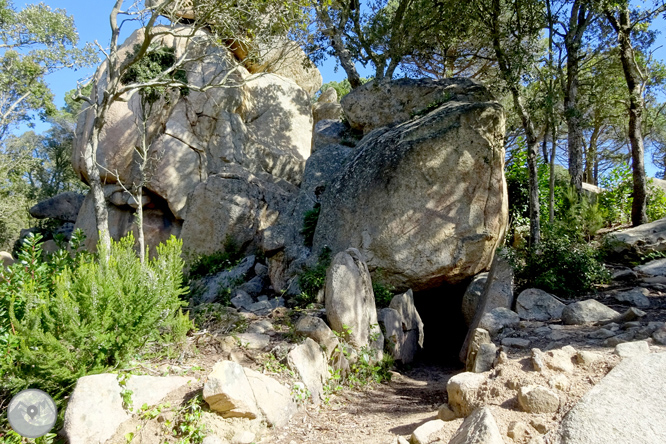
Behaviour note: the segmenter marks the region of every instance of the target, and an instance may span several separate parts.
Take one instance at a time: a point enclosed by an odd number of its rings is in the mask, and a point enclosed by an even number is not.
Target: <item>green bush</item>
[[[646,208],[646,210],[649,221],[657,220],[666,217],[666,193],[660,188],[654,185],[651,178],[648,182],[648,198]]]
[[[601,181],[601,185],[604,190],[598,197],[599,205],[603,212],[605,217],[605,222],[609,226],[631,223],[631,214],[633,199],[633,180],[631,168],[625,162],[623,164],[611,170]],[[655,185],[652,179],[649,179],[647,186],[648,195],[646,205],[646,210],[649,221],[652,221],[666,217],[666,194],[662,189]]]
[[[300,233],[304,236],[304,245],[307,247],[312,248],[314,236],[316,229],[321,209],[321,207],[318,202],[312,209],[307,211],[304,215],[303,222],[303,228]]]
[[[394,296],[394,287],[385,285],[380,281],[373,281],[372,285],[375,298],[375,303],[377,308],[383,308],[388,307],[390,303]]]
[[[565,235],[573,239],[584,240],[590,240],[604,225],[604,213],[597,202],[595,202],[585,194],[579,194],[574,187],[569,186],[564,191],[558,217],[555,222],[555,229],[558,235]]]
[[[72,257],[66,250],[43,257],[39,236],[29,237],[22,248],[19,262],[0,274],[0,346],[2,353],[0,372],[3,391],[13,393],[28,387],[38,387],[60,400],[68,392],[79,377],[120,367],[145,352],[166,352],[168,347],[182,342],[192,323],[181,311],[183,304],[181,241],[173,237],[158,247],[156,256],[142,265],[134,250],[135,240],[129,235],[118,242],[112,242],[110,252],[100,243],[97,254],[79,253]]]
[[[223,251],[216,252],[209,255],[202,255],[198,256],[192,261],[187,274],[189,279],[195,279],[214,274],[232,268],[237,265],[243,257],[240,249],[236,242],[228,235],[223,243]]]
[[[558,236],[552,235],[545,237],[538,246],[517,250],[509,250],[509,259],[514,269],[518,289],[533,288],[539,288],[550,293],[566,298],[571,298],[594,290],[594,286],[609,281],[610,276],[600,259],[601,253],[589,245],[576,239],[572,239],[566,235],[562,234]]]
[[[320,289],[324,288],[326,280],[326,272],[331,262],[331,248],[325,247],[319,256],[317,264],[312,267],[306,267],[297,279],[302,293],[297,298],[297,304],[301,306],[305,306],[316,301],[316,296]]]
[[[605,190],[598,195],[598,202],[600,207],[604,213],[606,224],[609,226],[628,223],[631,221],[631,210],[633,199],[632,195],[633,191],[633,181],[630,167],[625,163],[614,168],[600,180],[600,186]]]

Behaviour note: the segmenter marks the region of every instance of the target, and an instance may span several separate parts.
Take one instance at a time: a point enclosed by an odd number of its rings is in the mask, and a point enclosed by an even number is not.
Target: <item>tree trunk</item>
[[[567,57],[566,85],[564,89],[564,107],[568,133],[569,172],[571,177],[571,183],[580,194],[582,190],[583,166],[583,133],[581,125],[581,113],[578,107],[578,93],[580,62],[580,49],[583,35],[589,23],[589,12],[586,16],[587,11],[581,0],[575,0],[572,6],[568,28],[564,40]]]
[[[96,160],[97,147],[99,138],[99,129],[94,125],[92,137],[85,146],[84,161],[93,199],[93,203],[96,221],[96,227],[98,231],[99,238],[99,242],[105,247],[105,251],[110,251],[110,236],[108,224],[108,213],[99,170]]]
[[[346,74],[353,90],[362,85],[359,75],[354,63],[351,53],[346,47],[342,38],[342,29],[335,26],[328,12],[321,7],[315,9],[318,17],[327,28],[325,33],[328,37],[337,57]],[[344,12],[341,12],[341,26],[345,24],[348,19],[348,15]]]
[[[598,187],[597,175],[598,163],[597,146],[598,148],[598,140],[601,134],[601,126],[597,125],[596,124],[591,135],[588,150],[586,162],[586,174],[588,178],[588,182]]]
[[[556,125],[552,125],[552,144],[550,162],[549,192],[549,222],[552,224],[555,218],[554,213],[554,201],[555,179],[555,162],[557,143],[557,129]]]
[[[550,134],[550,127],[551,119],[547,117],[546,116],[546,120],[545,124],[546,124],[544,131],[544,135],[542,143],[542,154],[544,159],[544,163],[549,163],[548,143],[548,139]]]
[[[514,86],[509,89],[511,89],[514,105],[521,118],[526,139],[527,149],[528,177],[529,203],[530,231],[530,245],[535,246],[539,244],[541,235],[540,224],[540,216],[539,193],[537,164],[538,152],[538,140],[536,136],[531,118],[523,103],[518,87]]]
[[[499,70],[511,93],[515,109],[520,117],[525,135],[527,147],[528,178],[530,231],[530,246],[537,246],[540,242],[541,233],[540,220],[540,213],[537,162],[539,145],[530,114],[524,105],[520,93],[520,69],[512,65],[504,50],[501,40],[502,33],[500,23],[502,12],[501,1],[493,0],[489,11],[490,30],[493,49],[497,58]]]
[[[628,134],[631,146],[633,184],[632,225],[636,226],[647,223],[646,205],[647,197],[647,184],[644,166],[644,148],[642,132],[642,116],[644,108],[643,94],[644,90],[643,83],[644,76],[639,68],[631,42],[631,33],[633,28],[631,24],[630,14],[627,5],[619,13],[617,19],[612,12],[607,12],[607,16],[611,24],[617,33],[620,47],[620,56],[629,93],[629,121]]]

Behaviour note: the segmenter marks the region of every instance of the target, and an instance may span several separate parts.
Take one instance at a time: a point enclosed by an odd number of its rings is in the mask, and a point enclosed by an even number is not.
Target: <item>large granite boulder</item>
[[[256,176],[238,165],[229,165],[222,173],[211,175],[205,183],[201,183],[190,195],[187,215],[182,228],[182,237],[185,250],[208,254],[218,251],[227,237],[231,237],[237,245],[250,250],[255,250],[259,247],[263,237],[263,231],[274,224],[278,220],[280,213],[288,210],[288,205],[298,189],[284,181],[278,181],[266,173]]]
[[[84,198],[82,194],[74,192],[64,192],[43,201],[42,201],[30,208],[29,213],[34,217],[38,219],[43,219],[47,218],[56,219],[65,222],[75,222],[79,212],[83,204]]]
[[[663,420],[663,413],[666,409],[666,397],[662,396],[666,388],[666,352],[657,354],[645,354],[626,359],[616,366],[575,405],[564,418],[555,442],[562,444],[630,443],[642,444],[658,444],[666,441],[666,424]]]
[[[612,233],[607,236],[610,252],[620,258],[633,259],[651,252],[659,252],[666,251],[666,217],[652,222]]]
[[[171,234],[177,235],[188,215],[197,215],[199,221],[186,224],[189,237],[204,238],[210,234],[211,220],[205,220],[200,207],[202,194],[211,176],[232,174],[237,181],[263,182],[257,186],[272,189],[277,182],[283,190],[277,192],[278,202],[250,202],[251,213],[260,205],[270,208],[280,206],[285,194],[294,193],[302,178],[305,161],[310,156],[312,141],[312,111],[308,93],[291,80],[272,73],[250,74],[226,49],[205,45],[206,33],[200,30],[193,38],[180,37],[192,29],[187,26],[175,26],[173,35],[166,34],[157,39],[157,43],[174,49],[177,58],[187,51],[202,58],[185,69],[190,83],[197,86],[209,85],[228,75],[225,88],[212,88],[202,92],[191,90],[186,94],[171,93],[156,103],[147,123],[147,137],[151,161],[146,176],[144,208],[160,210],[147,224],[153,228],[146,233],[147,244],[154,245]],[[139,95],[134,93],[111,105],[101,132],[97,155],[103,180],[110,189],[106,196],[111,212],[125,213],[120,219],[131,219],[137,204],[118,191],[118,182],[129,188],[140,180],[134,147],[140,145],[140,132],[138,128],[140,105]],[[222,181],[228,193],[218,202],[208,200],[205,212],[215,219],[226,213],[235,199],[238,207],[246,199],[252,200],[256,194],[251,183],[233,186],[217,177],[210,186],[219,188]],[[93,128],[94,113],[88,107],[79,117],[72,158],[74,169],[87,182],[82,153]],[[96,232],[93,212],[82,210],[77,223],[92,240]],[[102,64],[95,75],[97,89],[92,92],[92,99],[99,101],[108,81],[106,64]],[[142,40],[144,30],[136,30],[121,46],[119,51],[121,60]],[[207,253],[221,249],[216,241],[198,252],[199,244],[191,247],[197,253]],[[274,219],[275,213],[269,210],[270,215],[262,218],[259,230],[265,229]],[[220,239],[235,235],[232,223],[230,232],[214,232]],[[121,235],[128,231],[127,227],[109,228]],[[195,194],[199,200],[191,209],[190,199]]]
[[[416,291],[434,288],[444,283],[458,283],[488,269],[495,250],[503,238],[508,218],[508,200],[503,170],[504,162],[504,113],[501,105],[492,100],[483,86],[469,81],[446,101],[422,117],[418,116],[391,129],[377,129],[361,141],[353,158],[327,187],[321,198],[321,211],[314,239],[314,252],[327,245],[336,253],[351,247],[358,249],[366,259],[370,270],[382,268],[387,283],[402,291],[411,288]],[[381,114],[387,107],[364,97],[372,87],[365,86],[345,96],[344,100],[374,103],[373,112]]]
[[[378,82],[372,81],[365,84],[343,97],[341,103],[344,113],[352,128],[368,133],[375,129],[404,122],[416,115],[423,113],[448,102],[467,103],[490,102],[494,100],[492,96],[484,86],[470,79],[464,78],[456,78],[437,80],[425,79],[402,79],[391,81]]]

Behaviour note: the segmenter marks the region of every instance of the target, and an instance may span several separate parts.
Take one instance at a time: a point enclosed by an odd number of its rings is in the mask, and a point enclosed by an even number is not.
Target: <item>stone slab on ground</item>
[[[204,383],[203,398],[209,405],[212,410],[220,412],[224,418],[237,417],[241,417],[253,419],[261,416],[253,394],[251,386],[244,372],[243,368],[240,364],[230,361],[221,361],[216,363],[205,384]]]
[[[117,374],[97,374],[83,377],[79,379],[71,396],[65,413],[64,424],[61,434],[67,438],[70,444],[102,444],[112,437],[120,425],[131,417],[124,408]],[[145,403],[151,406],[156,404],[171,392],[187,384],[193,378],[177,377],[131,376],[127,382],[126,388],[132,391],[132,400],[135,407],[140,407]]]
[[[483,373],[463,372],[451,377],[447,383],[447,392],[450,406],[452,411],[459,417],[466,417],[472,413],[479,405],[477,405],[477,390],[488,380],[488,375]]]
[[[661,259],[654,260],[642,265],[636,267],[635,270],[641,273],[651,276],[666,276],[666,257]]]
[[[268,424],[274,427],[281,427],[285,425],[297,411],[297,406],[292,400],[290,390],[272,378],[250,369],[244,367],[244,372],[252,389],[257,406]]]
[[[625,359],[612,370],[578,402],[565,417],[561,425],[556,444],[596,444],[619,443],[646,444],[663,444],[666,440],[666,423],[663,417],[666,407],[666,353],[652,353]]]
[[[516,300],[516,311],[521,319],[543,321],[561,318],[565,305],[550,294],[542,290],[534,288],[523,290]]]
[[[650,291],[645,288],[637,287],[630,290],[617,293],[618,294],[613,295],[613,298],[621,302],[625,302],[630,304],[639,308],[650,308],[650,301],[648,297]]]
[[[328,379],[328,367],[324,353],[321,348],[315,341],[310,338],[306,338],[304,342],[293,349],[288,355],[288,363],[291,368],[295,370],[309,391],[312,397],[312,402],[317,405],[320,403],[323,395],[323,382]]]

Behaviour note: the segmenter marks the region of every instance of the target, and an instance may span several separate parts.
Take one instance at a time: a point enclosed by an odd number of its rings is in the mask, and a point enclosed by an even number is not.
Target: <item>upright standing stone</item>
[[[380,354],[383,348],[384,339],[378,324],[375,301],[370,274],[364,260],[358,250],[351,248],[343,252],[336,254],[326,274],[325,304],[327,318],[332,329],[344,335],[350,328],[349,340],[354,346],[359,348],[369,346],[375,349]]]
[[[498,251],[493,260],[484,291],[479,302],[475,315],[459,355],[460,362],[465,362],[467,357],[467,352],[474,330],[479,327],[481,320],[486,313],[490,313],[494,308],[503,308],[510,309],[513,303],[513,298],[514,276],[513,269],[503,253]]]

